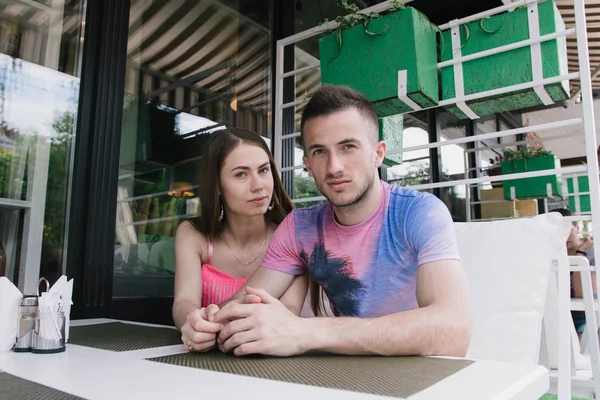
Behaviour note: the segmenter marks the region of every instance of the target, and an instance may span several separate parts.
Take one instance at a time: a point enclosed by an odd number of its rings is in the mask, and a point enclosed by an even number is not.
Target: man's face
[[[568,252],[570,253],[574,253],[577,249],[580,246],[581,242],[579,238],[579,233],[580,231],[579,226],[576,222],[571,225],[571,231],[567,239],[567,244],[566,242]]]
[[[304,140],[307,151],[307,156],[303,157],[304,164],[314,177],[317,186],[321,193],[336,207],[346,207],[359,204],[374,183],[377,169],[382,163],[385,152],[385,143],[376,141],[378,127],[371,121],[362,115],[358,109],[351,107],[326,116],[317,117],[307,121],[304,127]]]

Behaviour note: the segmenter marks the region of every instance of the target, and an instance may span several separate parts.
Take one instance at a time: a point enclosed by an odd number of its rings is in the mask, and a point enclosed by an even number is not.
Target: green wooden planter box
[[[378,120],[379,124],[379,140],[385,141],[387,149],[387,151],[397,150],[403,148],[403,120],[404,118],[402,114],[381,118]],[[401,164],[403,159],[403,153],[391,155],[385,157],[383,163],[389,167]]]
[[[374,102],[378,117],[384,117],[414,110],[398,98],[398,71],[407,70],[407,93],[409,98],[423,108],[436,107],[439,100],[439,90],[437,64],[436,32],[431,23],[422,15],[412,8],[407,8],[373,20],[368,26],[369,32],[383,33],[377,37],[366,33],[362,24],[342,31],[342,46],[340,50],[336,31],[319,40],[322,84],[347,85],[364,94],[370,101]]]
[[[580,207],[577,211],[576,204],[576,198],[573,196],[569,196],[569,208],[574,212],[591,212],[590,195],[580,195],[579,198]],[[574,187],[574,178],[567,178],[567,185],[568,193],[570,194],[574,193],[589,192],[589,180],[587,176],[581,176],[577,178],[578,188],[577,192]]]
[[[515,187],[515,198],[520,199],[531,199],[548,197],[547,184],[551,184],[553,196],[562,196],[562,191],[560,179],[555,175],[509,180],[503,181],[504,193],[504,199],[511,200],[511,187]],[[536,171],[558,168],[560,167],[560,161],[553,155],[541,157],[500,162],[503,175]]]
[[[531,48],[527,46],[521,48],[470,61],[463,64],[464,92],[467,95],[529,82],[533,80],[531,56]],[[484,28],[495,33],[487,33],[482,30],[478,21],[467,24],[470,31],[470,39],[466,41],[466,28],[461,27],[462,56],[468,55],[529,39],[528,9],[526,7],[492,16],[484,21]],[[532,88],[521,91],[475,100],[466,104],[479,116],[536,106],[543,104]],[[549,78],[568,74],[566,39],[563,37],[541,43],[543,78]],[[564,25],[559,12],[553,1],[548,0],[538,4],[540,36],[563,30]],[[455,98],[454,66],[441,68],[442,100]],[[569,91],[568,82],[545,85],[548,94],[556,102],[567,99]],[[441,61],[452,59],[452,43],[450,30],[443,31],[444,43]],[[447,106],[448,111],[463,119],[467,117],[457,106]]]

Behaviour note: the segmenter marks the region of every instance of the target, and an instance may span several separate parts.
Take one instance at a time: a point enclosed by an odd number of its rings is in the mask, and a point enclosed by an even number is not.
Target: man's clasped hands
[[[189,351],[205,352],[217,348],[223,352],[232,352],[237,356],[252,354],[260,354],[282,356],[288,356],[300,354],[308,350],[302,345],[303,339],[303,333],[306,328],[303,319],[291,312],[277,299],[271,296],[264,290],[245,287],[246,294],[219,307],[218,305],[212,304],[204,308],[198,309],[188,314],[186,321],[181,330],[184,337],[189,338],[187,344]]]

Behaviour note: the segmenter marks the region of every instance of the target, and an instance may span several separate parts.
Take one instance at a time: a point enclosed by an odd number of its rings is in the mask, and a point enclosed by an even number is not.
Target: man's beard
[[[366,178],[362,187],[357,194],[350,200],[343,203],[337,203],[333,201],[333,199],[325,195],[325,191],[321,190],[321,191],[327,199],[335,208],[347,210],[355,207],[361,203],[365,198],[367,194],[372,187],[374,182],[374,173],[370,173]],[[330,179],[334,177],[329,177],[326,179]]]

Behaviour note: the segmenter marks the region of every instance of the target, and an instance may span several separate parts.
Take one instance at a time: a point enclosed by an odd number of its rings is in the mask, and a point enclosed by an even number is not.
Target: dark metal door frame
[[[86,14],[81,85],[78,114],[68,232],[67,263],[67,276],[74,278],[72,318],[109,317],[112,297],[113,264],[116,205],[126,58],[130,0],[88,0]]]

